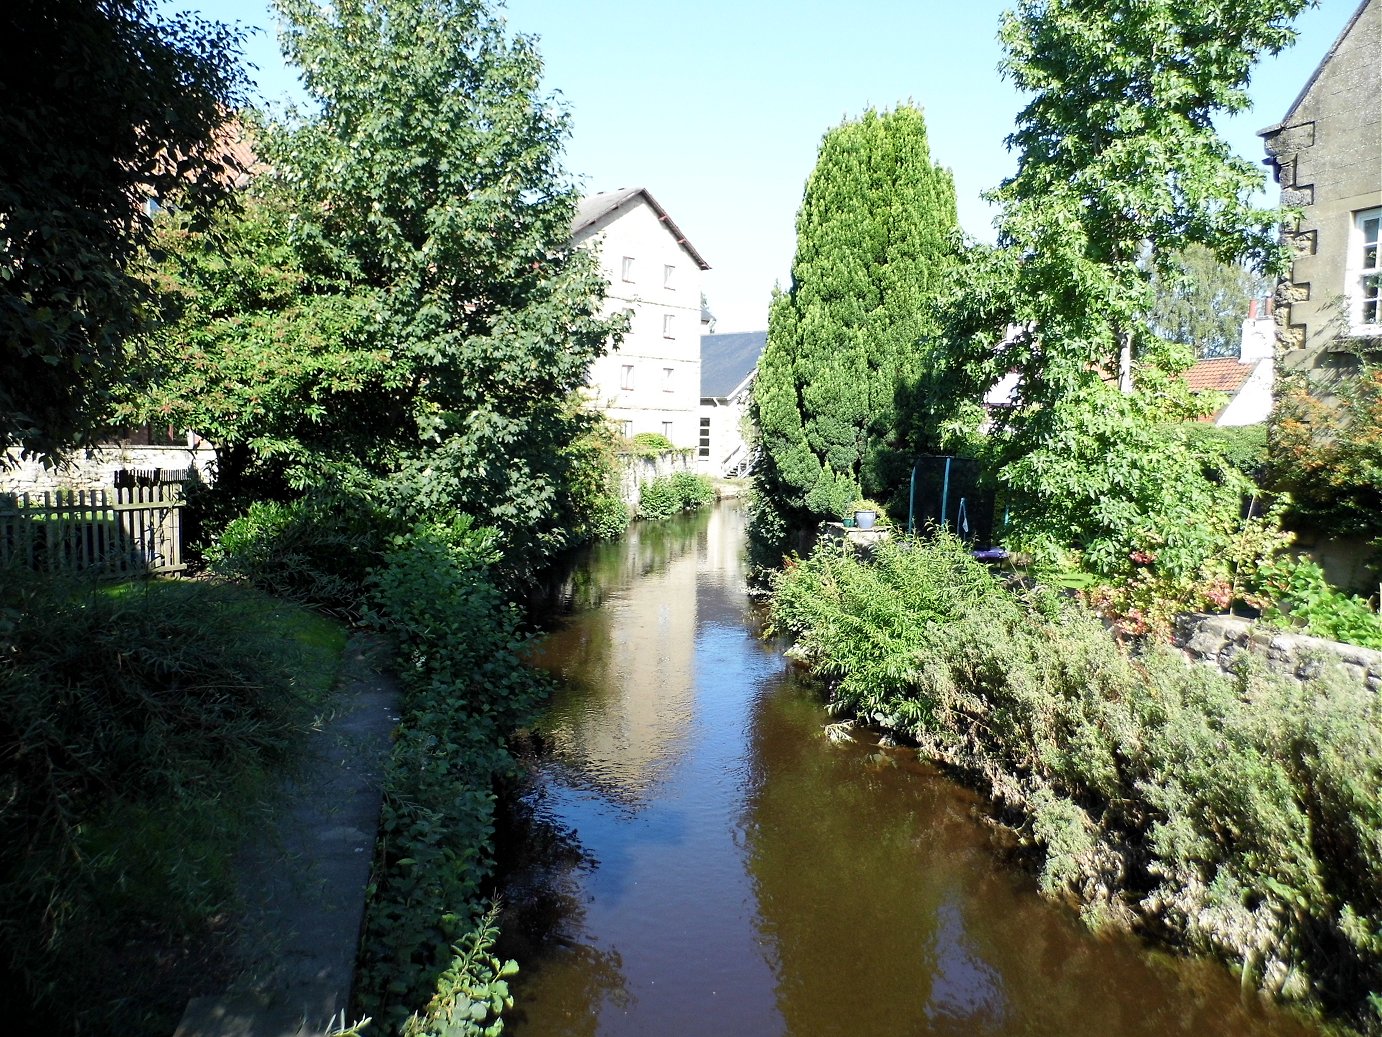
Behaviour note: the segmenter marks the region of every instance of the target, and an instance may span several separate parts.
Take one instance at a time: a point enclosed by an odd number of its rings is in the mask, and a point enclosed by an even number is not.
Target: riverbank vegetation
[[[776,629],[795,638],[794,655],[829,683],[832,709],[915,742],[923,754],[966,776],[991,796],[1000,817],[1034,849],[1042,889],[1074,900],[1090,925],[1128,925],[1164,941],[1222,956],[1241,969],[1244,986],[1314,1003],[1368,1032],[1382,1028],[1382,707],[1375,693],[1326,669],[1303,684],[1271,676],[1246,660],[1234,678],[1189,663],[1157,642],[1133,656],[1079,603],[1034,584],[1002,585],[952,537],[882,544],[871,562],[828,548],[791,564],[774,579],[771,615]]]
[[[236,899],[232,862],[325,704],[346,638],[340,623],[245,587],[209,582],[107,584],[10,568],[0,571],[0,700],[6,704],[0,719],[0,820],[7,835],[0,845],[0,956],[6,964],[0,986],[14,1026],[25,1032],[170,1033],[183,1011],[187,991],[229,976],[227,914]]]

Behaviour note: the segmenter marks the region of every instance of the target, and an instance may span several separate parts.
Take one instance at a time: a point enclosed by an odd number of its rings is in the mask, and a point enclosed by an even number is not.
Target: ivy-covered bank
[[[1378,695],[1330,670],[1301,685],[1246,664],[1232,679],[1188,662],[1164,645],[1129,655],[1089,611],[1040,587],[1003,587],[959,542],[945,538],[882,544],[870,563],[832,549],[793,563],[774,578],[771,617],[776,630],[796,637],[793,654],[830,684],[831,709],[913,740],[925,755],[976,782],[1036,856],[1043,891],[1075,900],[1088,924],[1128,926],[1171,944],[1221,956],[1241,969],[1243,986],[1310,1003],[1366,1033],[1382,1032],[1382,710]]]

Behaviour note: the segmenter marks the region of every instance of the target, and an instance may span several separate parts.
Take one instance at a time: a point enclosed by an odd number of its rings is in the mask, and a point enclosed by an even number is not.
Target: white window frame
[[[1355,336],[1382,337],[1382,236],[1382,206],[1354,212],[1350,230],[1347,279],[1350,332]]]
[[[625,438],[631,438],[633,423],[631,419],[624,419],[619,422],[620,435]]]
[[[630,283],[634,281],[634,258],[630,256],[623,256],[621,263],[621,278],[623,282]]]
[[[662,334],[665,339],[675,339],[675,323],[674,314],[667,313],[663,315],[663,329]]]
[[[672,440],[673,428],[674,423],[671,421],[662,421],[662,433],[667,439]]]
[[[632,391],[635,387],[635,370],[633,364],[626,364],[621,367],[620,389],[626,391]]]
[[[675,369],[672,367],[663,367],[663,392],[670,392],[674,391],[675,381]]]
[[[675,279],[676,266],[672,264],[664,264],[664,288],[668,290],[676,290]]]
[[[709,458],[711,450],[712,419],[703,415],[699,420],[698,443],[698,458]]]

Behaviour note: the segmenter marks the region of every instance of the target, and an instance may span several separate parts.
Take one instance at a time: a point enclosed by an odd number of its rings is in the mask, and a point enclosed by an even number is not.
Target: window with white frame
[[[632,282],[634,278],[634,257],[624,256],[621,263],[621,277],[624,282]]]
[[[634,367],[631,363],[621,366],[621,373],[620,386],[622,390],[634,390]]]
[[[699,420],[698,456],[702,458],[707,458],[710,456],[711,434],[711,418],[702,416]]]
[[[663,367],[663,392],[673,392],[675,381],[674,377],[675,373],[674,368],[668,367]]]
[[[620,422],[620,435],[626,438],[630,438],[632,435],[632,430],[633,424],[631,419],[626,419],[621,421]]]
[[[1351,323],[1356,334],[1382,335],[1382,265],[1379,261],[1379,231],[1382,227],[1382,207],[1355,212],[1349,261],[1350,273],[1349,282],[1351,301]]]
[[[663,338],[675,338],[674,314],[663,314]]]
[[[675,290],[675,265],[668,264],[664,266],[664,289]]]
[[[662,421],[662,434],[670,440],[673,432],[673,422],[669,421]]]

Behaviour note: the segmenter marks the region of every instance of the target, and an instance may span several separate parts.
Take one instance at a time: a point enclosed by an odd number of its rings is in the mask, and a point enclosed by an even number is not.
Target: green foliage
[[[634,454],[641,457],[654,457],[660,454],[675,450],[673,443],[668,437],[659,433],[643,432],[634,435],[629,442]]]
[[[184,210],[199,211],[226,190],[234,170],[217,135],[226,113],[242,104],[246,82],[239,66],[240,32],[189,14],[165,15],[152,0],[14,0],[0,15],[0,33],[13,42],[4,74],[5,105],[0,120],[5,147],[0,164],[0,259],[6,304],[0,312],[0,456],[12,444],[47,456],[91,439],[104,420],[106,397],[123,370],[123,341],[139,324],[144,295],[124,268],[149,231],[143,198],[175,199]]]
[[[1154,425],[1194,418],[1200,408],[1177,375],[1192,359],[1189,349],[1162,340],[1147,330],[1155,299],[1151,278],[1174,267],[1184,250],[1201,245],[1219,259],[1274,270],[1286,260],[1277,239],[1277,214],[1252,204],[1263,178],[1258,163],[1232,156],[1214,128],[1215,115],[1245,109],[1251,64],[1291,43],[1290,20],[1308,0],[1246,6],[1229,0],[1122,0],[1097,6],[1068,0],[1024,0],[1002,22],[1006,75],[1030,97],[1008,142],[1020,155],[1018,172],[993,194],[1002,207],[998,249],[976,248],[968,256],[944,319],[953,349],[937,360],[953,396],[972,402],[1009,374],[1018,375],[1015,404],[1000,413],[993,445],[1018,528],[1029,538],[1083,550],[1085,563],[1110,582],[1127,576],[1133,553],[1153,555],[1168,577],[1182,579],[1214,558],[1235,526],[1241,480],[1229,476],[1212,483],[1176,434],[1157,433]]]
[[[101,586],[10,570],[0,580],[0,701],[0,780],[5,788],[0,819],[7,836],[0,848],[0,952],[5,980],[1,983],[15,1026],[158,1032],[158,1023],[136,1017],[150,1003],[173,1015],[160,1021],[166,1033],[184,1005],[160,1005],[156,963],[140,956],[204,931],[233,902],[232,860],[272,785],[273,771],[286,765],[329,690],[345,640],[339,625],[251,591],[208,582]]]
[[[1198,457],[1208,476],[1221,478],[1231,469],[1261,486],[1268,460],[1268,431],[1266,425],[1218,426],[1205,423],[1184,423],[1175,431],[1181,442]]]
[[[1270,421],[1271,463],[1270,481],[1272,488],[1290,493],[1296,520],[1336,535],[1382,537],[1382,368],[1369,366],[1335,381],[1332,399],[1321,397],[1304,376],[1284,376],[1278,388],[1276,402]]]
[[[245,515],[230,522],[207,556],[214,571],[226,577],[244,580],[276,596],[305,603],[349,617],[357,617],[368,575],[380,563],[391,528],[398,527],[399,516],[370,505],[365,499],[317,492],[289,503],[260,502],[253,504]]]
[[[502,531],[508,571],[523,574],[581,536],[578,442],[595,421],[577,404],[590,365],[624,323],[600,317],[603,286],[594,257],[569,241],[576,194],[558,165],[568,128],[564,109],[539,91],[540,62],[531,39],[510,34],[486,4],[430,0],[379,0],[324,7],[308,0],[281,0],[282,41],[289,60],[299,69],[313,106],[259,131],[254,142],[264,162],[242,217],[228,217],[204,237],[171,221],[146,276],[165,291],[165,327],[135,349],[158,358],[126,405],[131,416],[178,417],[218,436],[221,483],[248,499],[282,499],[344,479],[406,504],[413,514],[446,515],[460,507]]]
[[[1273,593],[1273,605],[1263,614],[1268,618],[1301,625],[1306,633],[1314,636],[1375,649],[1382,649],[1382,619],[1365,599],[1341,592],[1329,584],[1321,567],[1312,561],[1303,557],[1279,561],[1264,568],[1263,577]]]
[[[373,619],[394,641],[405,694],[399,736],[390,762],[374,880],[360,959],[360,1004],[392,1033],[498,1033],[497,1015],[508,1002],[505,981],[514,969],[489,955],[494,920],[481,901],[482,885],[491,870],[495,778],[512,774],[515,766],[504,745],[504,737],[527,719],[548,686],[523,661],[519,617],[487,575],[496,557],[496,534],[462,517],[451,525],[419,527],[408,537],[398,537],[372,581]],[[455,1025],[476,1028],[445,1030],[448,1015]],[[411,1014],[419,1005],[429,1005],[422,1018]]]
[[[680,512],[698,510],[713,503],[716,497],[713,485],[707,477],[681,471],[665,477],[661,477],[640,486],[640,497],[636,517],[647,520],[665,519]]]
[[[1164,339],[1189,347],[1200,358],[1237,357],[1240,345],[1242,321],[1247,317],[1251,301],[1267,294],[1266,280],[1236,263],[1223,262],[1205,245],[1192,245],[1167,257],[1153,273],[1152,284],[1155,300],[1148,318],[1151,332]]]
[[[830,682],[833,708],[912,737],[928,756],[972,776],[1042,849],[1041,887],[1080,899],[1089,920],[1141,925],[1241,964],[1248,982],[1290,998],[1312,997],[1355,1025],[1377,1025],[1370,1006],[1382,989],[1382,702],[1368,689],[1333,672],[1302,685],[1245,667],[1235,681],[1158,646],[1137,659],[1127,656],[1095,617],[1067,600],[1037,592],[1011,593],[969,557],[963,545],[946,535],[934,541],[881,544],[872,565],[828,549],[790,566],[774,580],[771,621],[797,639],[793,653]]]
[[[812,526],[818,518],[839,516],[847,502],[865,492],[885,492],[898,480],[907,436],[899,408],[916,370],[928,364],[927,336],[934,332],[933,300],[949,283],[957,223],[952,175],[932,162],[922,111],[905,105],[886,112],[871,111],[826,133],[797,217],[797,246],[790,289],[775,295],[770,312],[768,338],[755,381],[753,411],[761,436],[761,461],[754,475],[763,505],[777,508],[788,526]]]

